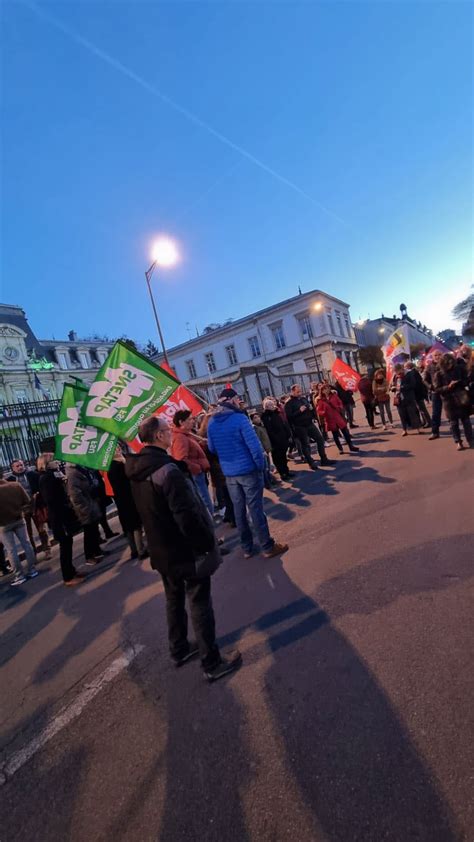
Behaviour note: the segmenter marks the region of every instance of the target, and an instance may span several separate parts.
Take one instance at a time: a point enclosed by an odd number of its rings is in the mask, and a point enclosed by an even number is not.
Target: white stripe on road
[[[84,688],[71,704],[59,713],[31,742],[14,754],[3,764],[0,774],[0,784],[5,783],[57,734],[81,714],[84,709],[101,691],[110,682],[121,672],[128,667],[140,652],[145,648],[141,644],[134,647],[127,647],[119,657],[114,660],[100,676]]]

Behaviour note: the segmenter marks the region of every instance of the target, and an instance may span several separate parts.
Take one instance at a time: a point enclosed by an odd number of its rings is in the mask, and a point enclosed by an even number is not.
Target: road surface
[[[41,576],[18,589],[0,584],[1,635],[0,842],[180,842],[279,842],[285,840],[312,842],[472,842],[474,838],[473,697],[474,451],[458,453],[448,435],[438,440],[362,428],[356,432],[362,455],[337,457],[337,466],[313,473],[298,465],[296,481],[266,495],[272,533],[292,546],[282,560],[243,559],[234,532],[225,532],[233,551],[214,579],[214,601],[221,644],[240,647],[244,660],[242,670],[214,685],[205,684],[195,661],[177,671],[168,661],[163,590],[147,562],[131,563],[122,538],[109,545],[112,554],[80,589],[64,589],[56,560],[41,564]]]

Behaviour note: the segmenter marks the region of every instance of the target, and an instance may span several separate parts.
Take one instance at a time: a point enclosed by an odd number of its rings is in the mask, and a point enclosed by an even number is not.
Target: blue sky
[[[1,300],[22,305],[40,337],[62,337],[72,328],[80,334],[128,335],[141,341],[156,337],[143,276],[154,234],[167,231],[179,240],[184,258],[179,266],[156,277],[153,283],[168,345],[186,340],[190,328],[241,316],[310,288],[322,289],[350,302],[352,318],[394,314],[403,300],[411,315],[437,330],[451,326],[450,309],[470,288],[473,259],[473,4],[466,2],[259,2],[180,0],[174,2],[75,0],[56,3],[6,2],[3,11],[3,236]]]

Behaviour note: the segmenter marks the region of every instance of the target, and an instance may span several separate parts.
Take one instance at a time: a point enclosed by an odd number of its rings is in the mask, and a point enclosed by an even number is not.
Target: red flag
[[[197,415],[203,411],[203,406],[195,396],[183,385],[179,385],[166,402],[155,411],[153,415],[164,415],[170,422],[178,410],[190,410],[193,416]],[[131,448],[135,452],[139,452],[143,446],[137,436],[134,440],[128,443]],[[167,363],[163,362],[160,366],[173,376],[178,377]]]
[[[355,391],[358,389],[358,385],[361,378],[361,375],[340,359],[335,359],[331,369],[333,377],[345,390]]]

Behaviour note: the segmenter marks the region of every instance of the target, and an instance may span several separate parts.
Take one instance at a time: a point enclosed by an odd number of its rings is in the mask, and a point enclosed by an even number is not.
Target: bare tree
[[[463,322],[468,320],[474,307],[474,292],[471,292],[466,298],[461,301],[453,308],[452,312],[452,316],[454,320],[458,321]],[[474,290],[474,285],[472,287]]]

